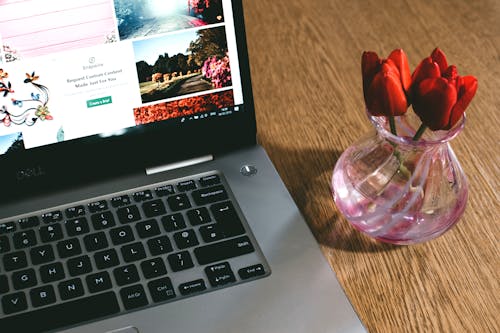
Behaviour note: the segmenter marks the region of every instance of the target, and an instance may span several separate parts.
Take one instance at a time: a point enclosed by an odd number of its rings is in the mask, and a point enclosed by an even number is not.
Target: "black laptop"
[[[25,1],[9,0],[0,3],[0,332],[146,332],[363,332],[364,330],[318,246],[263,149],[256,144],[256,129],[241,1],[219,0],[141,0]]]

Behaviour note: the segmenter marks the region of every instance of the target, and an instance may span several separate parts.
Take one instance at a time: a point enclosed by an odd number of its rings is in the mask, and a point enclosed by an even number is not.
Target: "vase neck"
[[[417,140],[413,140],[415,134],[421,126],[421,120],[412,112],[408,112],[402,116],[394,117],[394,123],[397,136],[391,132],[390,123],[387,117],[377,117],[369,115],[369,117],[379,135],[394,145],[400,146],[404,146],[415,149],[426,149],[426,147],[433,147],[447,143],[456,137],[464,128],[466,118],[465,113],[460,120],[452,129],[445,131],[432,131],[428,129],[425,131],[421,138]]]

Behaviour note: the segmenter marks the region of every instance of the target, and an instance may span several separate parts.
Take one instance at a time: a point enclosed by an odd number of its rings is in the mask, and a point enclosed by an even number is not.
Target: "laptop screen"
[[[147,163],[161,163],[163,158],[173,160],[207,150],[218,150],[217,145],[228,146],[240,140],[236,130],[255,134],[250,93],[249,80],[241,78],[248,75],[243,26],[234,23],[242,20],[241,2],[228,0],[83,0],[79,1],[7,0],[0,2],[0,164],[8,165],[12,172],[7,176],[19,184],[50,173],[46,169],[69,161],[52,162],[62,156],[81,158],[79,162],[71,165],[75,170],[95,164],[88,161],[118,163],[125,169],[124,162],[139,159]],[[236,136],[223,138],[220,133],[226,129],[233,131]],[[159,145],[165,149],[164,155],[159,150]]]

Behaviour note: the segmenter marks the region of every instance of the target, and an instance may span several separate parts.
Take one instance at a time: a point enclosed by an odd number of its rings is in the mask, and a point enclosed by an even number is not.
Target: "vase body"
[[[433,132],[427,129],[426,135],[417,141],[411,140],[419,123],[417,117],[406,116],[396,117],[398,136],[393,135],[388,129],[389,125],[386,118],[369,116],[375,128],[374,133],[365,137],[349,147],[341,156],[335,166],[332,179],[332,192],[337,207],[350,223],[360,231],[380,241],[396,244],[411,244],[423,242],[439,236],[456,224],[465,210],[468,194],[468,184],[464,173],[449,143],[464,127],[465,115],[454,128],[448,131]]]

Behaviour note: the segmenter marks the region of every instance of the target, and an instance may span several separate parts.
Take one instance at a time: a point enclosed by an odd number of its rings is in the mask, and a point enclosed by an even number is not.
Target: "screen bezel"
[[[224,117],[219,117],[173,124],[169,121],[153,123],[130,128],[123,135],[104,137],[96,135],[31,149],[7,155],[0,155],[0,171],[1,175],[0,200],[4,202],[74,186],[82,182],[97,181],[103,177],[118,176],[143,170],[147,167],[170,163],[208,154],[216,155],[256,143],[256,126],[244,22],[242,0],[232,0],[234,26],[239,59],[244,106],[243,111]]]

